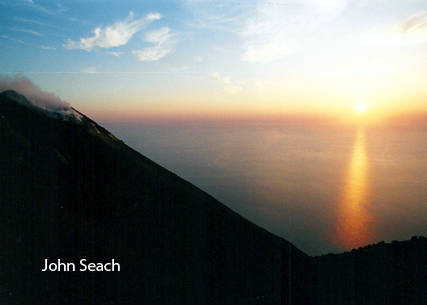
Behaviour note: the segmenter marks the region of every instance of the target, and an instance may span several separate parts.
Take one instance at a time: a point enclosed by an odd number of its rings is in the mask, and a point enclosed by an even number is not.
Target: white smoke
[[[73,116],[78,119],[80,119],[81,115],[71,108],[70,104],[62,100],[57,96],[53,93],[46,92],[41,90],[41,89],[25,76],[16,76],[14,77],[4,76],[0,78],[0,92],[7,90],[13,90],[22,95],[33,105],[37,107],[50,113],[56,113],[64,117],[67,116]]]

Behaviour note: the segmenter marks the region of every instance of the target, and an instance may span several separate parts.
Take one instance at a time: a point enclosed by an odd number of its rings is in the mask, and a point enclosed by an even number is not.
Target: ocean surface
[[[137,151],[205,191],[244,217],[267,230],[284,238],[309,255],[319,255],[329,253],[338,253],[381,241],[406,240],[414,236],[427,235],[427,128],[382,128],[292,125],[271,126],[263,125],[171,126],[156,126],[133,123],[103,123],[104,127]]]

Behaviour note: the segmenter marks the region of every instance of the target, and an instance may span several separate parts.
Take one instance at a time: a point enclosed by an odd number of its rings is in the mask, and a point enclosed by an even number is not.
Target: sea
[[[104,123],[103,126],[132,148],[208,193],[239,214],[257,225],[289,241],[308,255],[320,255],[330,253],[340,253],[383,241],[387,242],[407,240],[414,236],[427,236],[427,128],[414,126],[382,127],[350,126],[319,124],[263,124],[159,125],[136,123]]]

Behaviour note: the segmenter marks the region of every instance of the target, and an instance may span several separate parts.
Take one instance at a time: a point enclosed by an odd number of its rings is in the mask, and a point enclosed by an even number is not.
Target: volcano
[[[16,92],[11,90],[0,93],[0,235],[0,304],[7,304],[412,304],[427,304],[427,240],[422,237],[414,237],[410,241],[371,245],[348,253],[310,257],[285,240],[274,235],[248,221],[203,191],[135,151],[102,127],[75,109],[41,109]],[[120,267],[113,270],[112,261]],[[46,263],[53,263],[45,272]],[[63,268],[55,269],[61,261]]]

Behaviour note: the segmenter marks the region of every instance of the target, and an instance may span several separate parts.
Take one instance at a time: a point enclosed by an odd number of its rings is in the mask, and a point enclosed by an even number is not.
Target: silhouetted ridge
[[[83,115],[78,119],[68,119],[61,116],[54,117],[44,111],[15,100],[25,98],[9,91],[0,94],[1,154],[0,163],[2,176],[0,192],[2,203],[0,214],[1,234],[0,287],[0,303],[81,304],[92,303],[107,304],[286,304],[291,300],[299,301],[311,297],[309,285],[300,283],[306,276],[309,257],[286,241],[252,224],[199,189],[156,164],[119,141],[107,131]],[[121,272],[41,272],[45,260],[78,263],[83,258],[90,262],[109,262],[113,259],[121,264]]]
[[[317,275],[317,281],[318,304],[427,304],[427,237],[414,237],[409,241],[386,243],[382,242],[377,244],[359,248],[342,254],[331,254],[315,257],[313,270]]]
[[[426,239],[421,237],[406,242],[382,243],[343,254],[309,257],[288,242],[249,222],[204,192],[133,150],[96,123],[72,108],[49,110],[38,108],[15,91],[0,92],[0,304],[275,304],[427,304],[426,290],[427,258]],[[121,267],[120,272],[81,272],[79,262],[82,258],[95,263],[119,262]],[[42,272],[45,258],[50,262],[75,263],[76,272]]]

